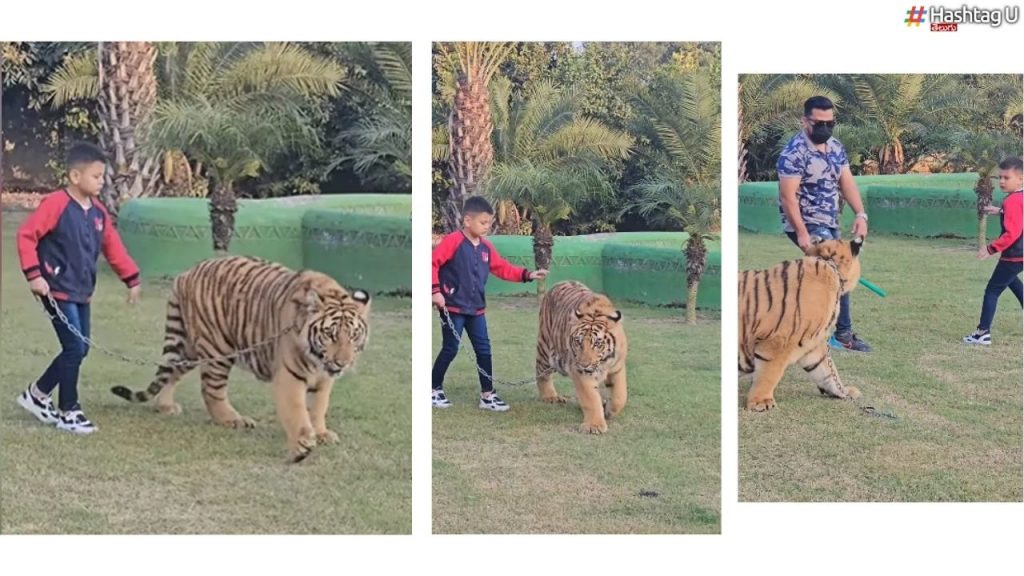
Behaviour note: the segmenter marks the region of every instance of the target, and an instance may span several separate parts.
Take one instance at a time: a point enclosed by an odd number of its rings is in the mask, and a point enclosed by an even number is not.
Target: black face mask
[[[812,124],[811,130],[809,136],[811,140],[814,144],[825,144],[832,136],[833,128],[824,124],[819,123],[815,124]]]

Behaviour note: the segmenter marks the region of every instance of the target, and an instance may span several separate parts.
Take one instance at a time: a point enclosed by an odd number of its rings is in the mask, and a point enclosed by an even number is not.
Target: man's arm
[[[785,177],[780,175],[779,182],[779,194],[784,214],[787,220],[794,229],[799,239],[808,237],[808,232],[800,211],[797,195],[801,181],[801,177]],[[801,244],[802,249],[805,246]]]
[[[866,236],[868,231],[867,220],[861,196],[858,188],[848,164],[844,165],[841,172],[839,180],[840,191],[847,204],[852,208],[856,216],[853,229],[854,236]]]

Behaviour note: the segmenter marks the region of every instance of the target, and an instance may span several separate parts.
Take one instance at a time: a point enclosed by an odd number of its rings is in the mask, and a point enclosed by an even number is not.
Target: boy
[[[97,199],[103,185],[107,159],[102,151],[92,144],[82,143],[71,147],[67,155],[68,187],[46,196],[17,232],[17,247],[22,268],[33,294],[41,298],[44,307],[51,316],[62,350],[39,379],[17,398],[17,403],[45,424],[55,424],[58,429],[78,434],[90,434],[98,429],[85,415],[79,403],[77,387],[80,367],[89,347],[61,322],[46,296],[52,296],[70,324],[88,338],[90,330],[90,298],[95,287],[97,258],[101,250],[117,274],[129,288],[128,303],[133,305],[140,295],[139,270],[127,252],[110,220],[108,212]],[[59,410],[54,408],[50,394],[59,386]]]
[[[1002,209],[989,205],[984,210],[989,214],[1001,214],[1002,234],[989,245],[979,250],[977,257],[983,260],[996,253],[1002,253],[985,290],[980,321],[976,330],[962,340],[968,344],[991,345],[990,329],[999,297],[1007,286],[1024,307],[1024,290],[1019,276],[1024,268],[1024,239],[1022,239],[1022,222],[1024,222],[1024,203],[1022,199],[1022,179],[1024,179],[1024,168],[1021,158],[1010,157],[999,163],[999,181],[1001,190],[1007,194],[1002,204]]]
[[[485,283],[491,273],[506,281],[526,282],[547,277],[547,270],[528,271],[505,261],[485,237],[492,225],[494,210],[486,198],[474,196],[466,199],[463,209],[463,229],[445,236],[433,250],[432,265],[432,299],[434,306],[441,310],[443,343],[432,370],[432,405],[438,408],[446,408],[452,405],[443,391],[444,375],[459,350],[459,342],[463,329],[468,333],[479,365],[487,375],[480,374],[481,395],[479,409],[501,412],[509,410],[509,406],[493,391],[491,352],[485,317]],[[449,311],[454,330],[444,321],[444,309]]]

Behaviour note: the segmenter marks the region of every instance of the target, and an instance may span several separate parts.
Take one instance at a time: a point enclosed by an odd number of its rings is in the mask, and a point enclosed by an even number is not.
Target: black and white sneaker
[[[447,408],[453,405],[447,398],[445,392],[442,390],[432,390],[432,403],[433,407],[438,408]]]
[[[979,329],[968,335],[963,338],[963,342],[967,344],[987,346],[991,345],[991,335],[989,330],[981,330]]]
[[[492,393],[488,396],[481,396],[479,404],[480,409],[498,412],[508,411],[511,407],[503,401],[496,393]]]
[[[26,389],[16,399],[17,404],[23,408],[44,424],[56,424],[60,419],[60,414],[54,406],[52,400],[49,396],[43,400],[39,400],[32,393],[30,389]]]
[[[59,429],[81,435],[87,435],[99,430],[84,414],[81,410],[72,410],[61,414],[60,419],[55,426]]]

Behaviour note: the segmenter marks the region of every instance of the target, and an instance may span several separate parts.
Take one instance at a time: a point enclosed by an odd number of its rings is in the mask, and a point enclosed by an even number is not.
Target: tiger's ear
[[[583,316],[579,309],[575,309],[577,310],[574,310],[574,314],[577,319],[581,319]]]
[[[369,293],[361,289],[357,289],[350,294],[354,300],[363,304],[369,304],[371,298]]]
[[[620,310],[616,310],[614,315],[609,315],[606,317],[613,321],[617,322],[621,321],[622,317],[622,314]]]
[[[857,257],[863,245],[864,238],[860,236],[856,236],[851,242],[850,246],[853,256]]]

